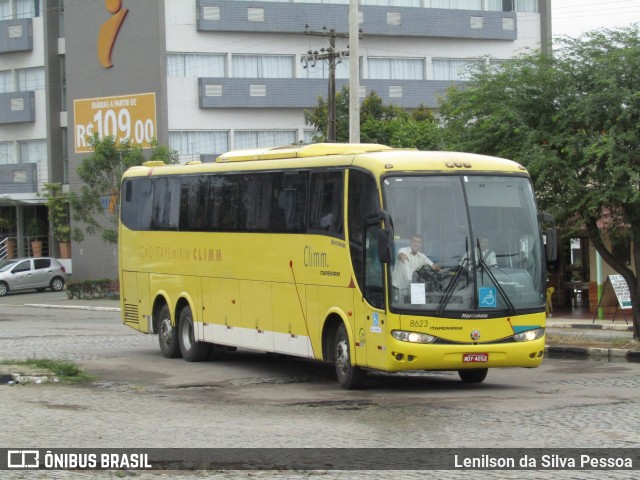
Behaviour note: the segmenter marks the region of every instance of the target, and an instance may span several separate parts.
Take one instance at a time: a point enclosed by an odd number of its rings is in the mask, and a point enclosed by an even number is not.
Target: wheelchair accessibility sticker
[[[497,307],[497,300],[496,293],[497,293],[495,288],[487,287],[479,287],[479,308],[493,308]]]

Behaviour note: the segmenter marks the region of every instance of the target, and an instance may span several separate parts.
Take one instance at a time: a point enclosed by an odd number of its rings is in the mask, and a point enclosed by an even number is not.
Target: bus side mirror
[[[377,233],[378,253],[379,261],[383,264],[387,264],[391,262],[391,250],[393,242],[392,234],[390,230],[386,229],[380,229]]]
[[[546,230],[546,235],[545,250],[547,262],[553,262],[557,260],[557,230],[555,226]]]
[[[553,225],[546,230],[545,239],[545,254],[547,262],[553,262],[557,260],[557,229],[555,225],[555,218],[551,215],[542,211],[539,215],[539,219],[540,223],[550,223]]]

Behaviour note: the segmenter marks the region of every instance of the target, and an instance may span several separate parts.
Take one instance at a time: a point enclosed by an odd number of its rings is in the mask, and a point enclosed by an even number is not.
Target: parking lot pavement
[[[109,299],[84,299],[80,300],[76,299],[70,300],[66,291],[56,292],[49,291],[41,292],[34,292],[29,291],[12,293],[0,298],[0,306],[13,307],[27,306],[45,308],[63,308],[76,309],[114,311],[120,311],[120,305],[119,300]]]

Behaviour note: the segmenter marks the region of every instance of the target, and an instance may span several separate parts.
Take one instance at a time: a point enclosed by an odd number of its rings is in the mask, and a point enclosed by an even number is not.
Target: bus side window
[[[147,178],[133,178],[125,181],[123,186],[124,192],[121,209],[121,219],[123,224],[128,228],[132,230],[150,230],[150,222],[152,202],[152,188],[151,179]]]
[[[210,208],[209,212],[208,229],[214,231],[237,231],[240,221],[240,190],[241,176],[234,174],[219,175],[212,176],[209,183],[209,195],[208,204]]]
[[[352,263],[357,282],[362,290],[364,290],[364,263],[363,240],[365,225],[365,220],[368,215],[375,213],[379,210],[379,200],[375,180],[370,174],[350,168],[348,184],[349,189],[348,210],[348,223],[349,243]]]
[[[385,305],[384,292],[383,266],[380,262],[378,252],[378,238],[379,224],[371,224],[367,225],[365,236],[365,242],[364,289],[364,297],[373,307],[382,309]]]
[[[180,177],[157,177],[153,179],[153,201],[151,227],[155,230],[177,230],[179,221],[180,211]]]
[[[309,206],[309,218],[308,227],[310,231],[343,237],[343,194],[344,190],[343,171],[329,171],[327,172],[312,172],[311,177],[311,184]]]
[[[304,219],[308,178],[307,172],[284,172],[278,182],[274,182],[274,198],[276,199],[272,205],[272,231],[279,232],[300,233],[304,231],[305,224]]]
[[[180,223],[179,227],[181,231],[206,231],[208,207],[207,203],[208,197],[208,178],[205,176],[190,176],[182,178],[181,190],[180,213]]]

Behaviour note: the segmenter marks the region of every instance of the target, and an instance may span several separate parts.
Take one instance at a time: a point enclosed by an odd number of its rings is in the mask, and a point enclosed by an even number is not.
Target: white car
[[[38,257],[36,258],[27,258],[7,259],[0,261],[0,296],[4,296],[10,291],[15,291],[29,289],[34,289],[42,291],[49,287],[54,291],[60,291],[64,288],[66,277],[65,267],[56,259],[48,257]]]

